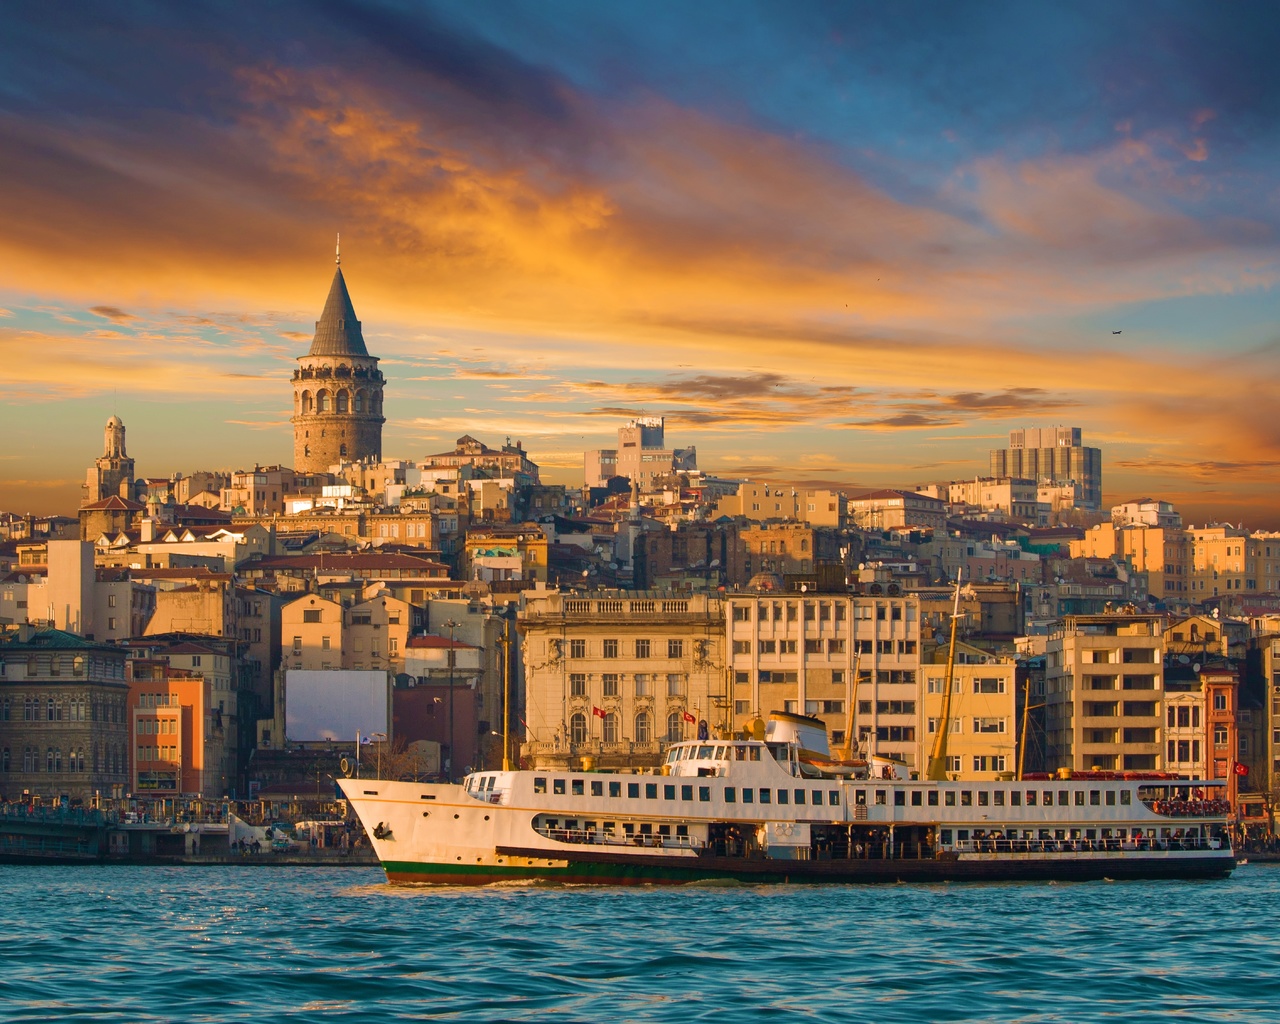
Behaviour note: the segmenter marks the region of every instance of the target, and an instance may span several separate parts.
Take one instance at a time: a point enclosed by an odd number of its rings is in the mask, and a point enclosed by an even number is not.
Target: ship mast
[[[931,781],[946,781],[948,777],[947,772],[947,745],[951,720],[952,682],[954,667],[962,570],[962,566],[958,571],[955,587],[948,656],[941,713],[934,744],[927,766],[926,778]]]
[[[842,753],[843,758],[847,760],[853,759],[854,731],[856,723],[855,707],[856,703],[858,676],[860,661],[860,649],[855,655],[855,659],[853,667],[851,680],[847,689],[849,704],[847,716],[847,728],[845,741]]]

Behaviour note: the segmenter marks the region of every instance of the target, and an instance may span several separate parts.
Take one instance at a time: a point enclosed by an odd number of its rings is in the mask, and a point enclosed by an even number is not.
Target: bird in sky
[[[1111,332],[1114,335],[1118,335],[1122,333],[1122,331],[1120,330],[1115,330]]]

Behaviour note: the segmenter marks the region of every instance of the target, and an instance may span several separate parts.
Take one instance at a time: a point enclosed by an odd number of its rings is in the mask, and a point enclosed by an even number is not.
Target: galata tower
[[[298,358],[299,367],[293,374],[294,404],[294,469],[301,473],[326,472],[340,461],[381,460],[384,377],[377,367],[379,358],[369,355],[340,267],[341,256],[309,351]]]

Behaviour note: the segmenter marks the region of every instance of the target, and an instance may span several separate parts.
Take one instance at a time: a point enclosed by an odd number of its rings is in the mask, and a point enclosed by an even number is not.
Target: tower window
[[[348,449],[345,443],[340,446],[340,456],[345,458],[348,454]]]

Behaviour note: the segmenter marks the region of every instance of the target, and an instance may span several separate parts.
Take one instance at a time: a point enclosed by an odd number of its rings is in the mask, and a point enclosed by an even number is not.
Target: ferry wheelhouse
[[[1226,876],[1235,866],[1226,820],[1225,784],[1154,773],[1078,773],[1071,777],[976,782],[913,780],[901,763],[873,758],[869,763],[831,755],[821,720],[775,712],[763,740],[723,739],[676,743],[669,749],[665,763],[648,774],[529,770],[475,772],[456,786],[348,778],[340,784],[366,829],[390,881],[461,884],[523,879],[632,884],[728,879],[765,882],[1057,879]]]

